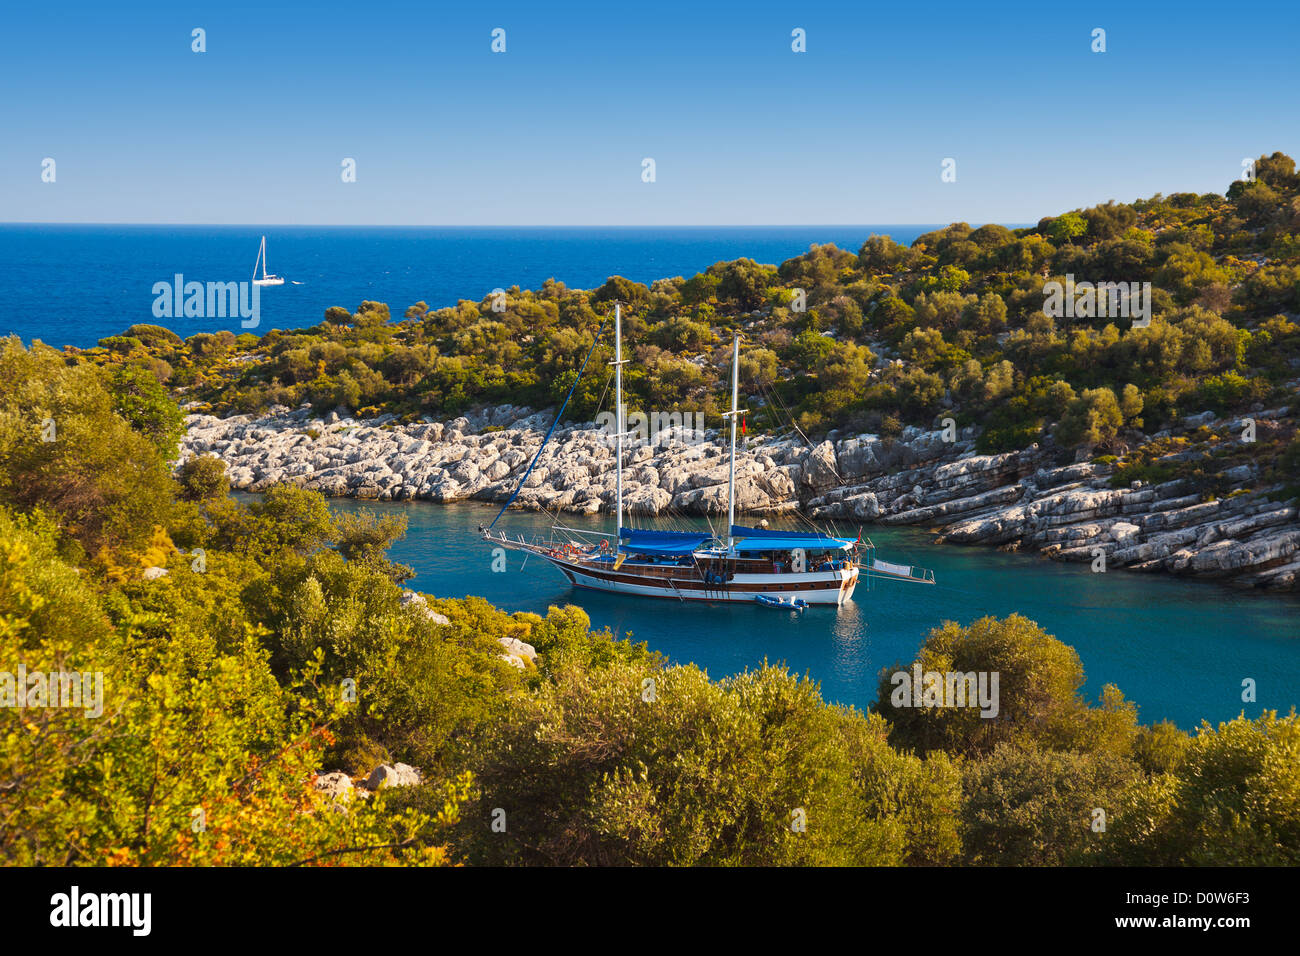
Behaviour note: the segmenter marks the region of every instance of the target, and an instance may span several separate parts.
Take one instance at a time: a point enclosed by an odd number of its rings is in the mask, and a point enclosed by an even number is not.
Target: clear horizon
[[[564,229],[584,230],[601,229],[688,229],[711,230],[740,229],[764,229],[871,228],[883,226],[902,226],[911,228],[948,226],[948,222],[861,222],[759,223],[747,224],[739,223],[697,224],[675,223],[596,223],[586,224],[552,223],[453,224],[449,223],[352,223],[164,222],[94,221],[15,221],[0,221],[0,226],[85,226],[223,228],[230,229],[253,228],[380,228],[403,229]],[[1035,223],[1012,223],[1003,221],[998,224],[1016,228],[1025,228]]]
[[[74,0],[58,7],[15,8],[0,41],[0,79],[8,92],[5,143],[0,148],[0,221],[25,224],[526,227],[689,227],[1028,222],[1076,208],[1181,191],[1222,193],[1241,173],[1241,161],[1278,150],[1300,155],[1300,101],[1284,92],[1300,87],[1294,44],[1300,10],[1279,0],[1264,0],[1240,18],[1199,0],[1138,5],[1102,0],[1082,11],[1015,0],[993,7],[940,1],[921,8],[871,10],[843,1],[805,9],[761,1],[737,11],[673,1],[645,10],[576,3],[543,11],[514,1],[481,11],[322,1],[306,13],[237,1],[217,8],[144,0],[124,10]],[[490,50],[497,27],[506,30],[505,53]],[[941,181],[943,160],[955,159],[956,180]],[[645,158],[655,160],[655,182],[641,181]],[[1095,29],[1105,30],[1106,52],[1092,52]],[[356,160],[356,182],[341,181],[347,159]],[[193,52],[193,29],[204,29],[205,52]],[[795,29],[804,30],[806,53],[792,50]],[[46,159],[54,160],[54,182],[41,181]]]

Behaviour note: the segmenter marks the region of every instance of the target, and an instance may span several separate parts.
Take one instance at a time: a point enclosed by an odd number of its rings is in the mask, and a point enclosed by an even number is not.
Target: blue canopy
[[[689,555],[713,539],[712,535],[706,532],[682,532],[630,529],[624,528],[622,532],[621,551],[628,553],[674,556]]]
[[[751,528],[732,525],[731,534],[736,539],[735,550],[739,552],[774,551],[788,551],[798,548],[843,550],[852,547],[854,539],[832,537],[816,532],[806,532]]]

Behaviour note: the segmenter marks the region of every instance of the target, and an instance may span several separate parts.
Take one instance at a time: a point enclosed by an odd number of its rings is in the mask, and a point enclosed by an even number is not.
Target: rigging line
[[[774,405],[778,413],[782,415],[791,428],[801,437],[806,444],[811,444],[807,437],[798,426],[794,419],[793,415],[788,408],[781,400],[775,389],[758,382],[758,386],[764,398],[768,401],[770,406]]]
[[[515,489],[486,529],[491,530],[501,516],[515,499],[540,458],[555,430],[591,358],[599,344],[600,338],[609,322],[608,316],[598,330],[592,345],[579,370],[542,443],[528,468],[520,479]]]
[[[795,421],[792,414],[780,400],[774,389],[770,391],[765,390],[765,394],[770,394],[782,412],[784,412],[792,428],[800,437],[806,446],[812,449],[812,442]],[[838,471],[837,465],[831,464],[831,469],[839,483],[839,487],[845,487],[849,484]]]
[[[607,376],[606,382],[600,398],[595,407],[598,411],[603,409],[605,397],[608,393],[610,383],[615,373],[611,370]]]
[[[800,437],[806,446],[812,448],[812,442],[797,424],[794,419],[792,414],[782,402],[774,389],[768,389],[759,382],[759,387],[765,398],[769,396],[771,400],[786,417],[791,427]],[[840,473],[835,465],[830,465],[831,469],[839,483],[839,487],[847,487],[848,483]]]

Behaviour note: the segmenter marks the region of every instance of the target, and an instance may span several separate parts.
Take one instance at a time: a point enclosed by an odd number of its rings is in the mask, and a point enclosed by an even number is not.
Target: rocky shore
[[[919,525],[936,529],[942,541],[1036,550],[1054,559],[1136,570],[1207,576],[1241,587],[1296,591],[1300,569],[1300,523],[1294,503],[1271,501],[1251,466],[1236,465],[1222,473],[1229,493],[1207,501],[1184,480],[1112,488],[1113,464],[1064,461],[1062,449],[1036,446],[995,456],[975,453],[973,428],[953,434],[910,427],[895,440],[872,435],[840,437],[809,447],[799,440],[747,439],[737,461],[737,509],[750,516],[775,516],[799,510],[812,517],[868,523]],[[282,481],[335,496],[380,500],[504,502],[542,443],[550,415],[508,406],[447,422],[397,423],[391,415],[360,422],[336,411],[320,418],[307,405],[294,411],[278,406],[262,417],[190,415],[181,457],[212,454],[225,460],[233,487],[255,492]],[[657,442],[631,442],[625,451],[624,502],[633,516],[725,513],[728,459],[717,432],[693,433],[678,429],[659,433]],[[515,501],[519,508],[592,514],[613,509],[615,490],[613,439],[593,423],[559,429]],[[1222,435],[1239,435],[1241,429],[1208,413],[1186,421],[1187,429],[1208,425]],[[1262,422],[1288,414],[1282,409],[1256,413]]]

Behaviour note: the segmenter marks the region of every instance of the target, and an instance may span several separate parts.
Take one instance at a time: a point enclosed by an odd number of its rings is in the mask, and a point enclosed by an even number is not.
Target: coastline
[[[1057,561],[1092,563],[1093,569],[1159,572],[1216,580],[1237,588],[1289,592],[1300,589],[1300,523],[1294,503],[1269,500],[1274,487],[1256,487],[1256,475],[1245,465],[1222,471],[1229,493],[1208,499],[1184,479],[1113,487],[1114,465],[1103,461],[1064,461],[1069,452],[1046,444],[1003,454],[977,455],[974,427],[956,433],[908,427],[895,439],[869,435],[838,437],[809,447],[798,440],[751,436],[737,452],[737,513],[773,519],[800,511],[813,519],[921,526],[937,532],[939,541],[1035,552]],[[552,413],[508,406],[443,422],[398,423],[391,414],[360,421],[334,411],[320,417],[307,405],[294,411],[279,405],[263,416],[189,415],[180,460],[207,453],[225,460],[232,488],[253,493],[282,482],[336,496],[369,500],[504,503],[539,447]],[[624,503],[633,517],[725,514],[726,458],[715,431],[692,434],[674,430],[654,445],[634,442],[625,453]],[[511,507],[592,515],[613,509],[613,443],[594,422],[561,427]],[[1207,413],[1184,420],[1184,429],[1241,434],[1234,421]],[[1283,417],[1288,408],[1255,412],[1261,423]]]

